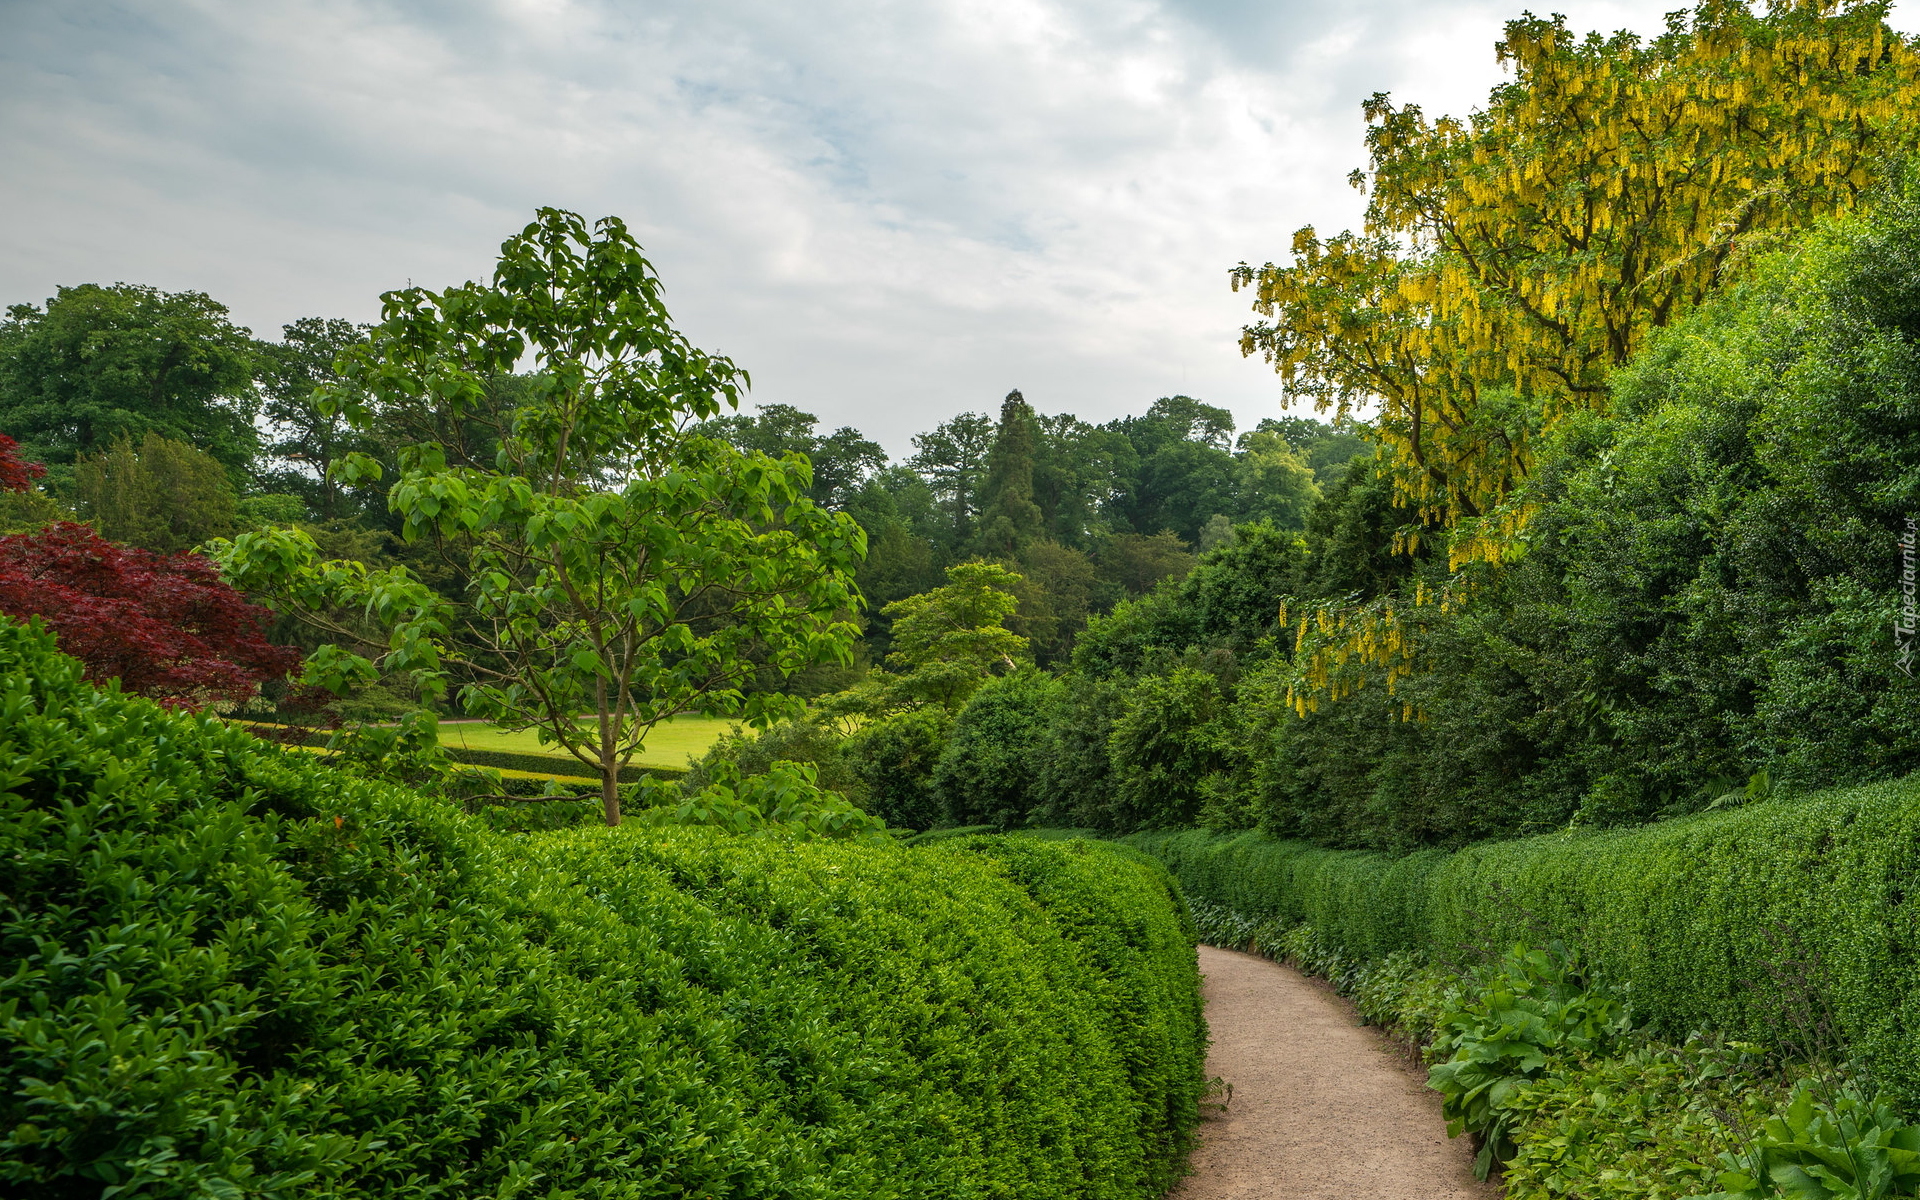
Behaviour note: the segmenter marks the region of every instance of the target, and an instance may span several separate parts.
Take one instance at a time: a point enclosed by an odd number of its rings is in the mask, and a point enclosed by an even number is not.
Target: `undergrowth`
[[[1498,1172],[1509,1200],[1632,1198],[1639,1200],[1757,1200],[1775,1196],[1825,1200],[1863,1200],[1920,1195],[1920,1128],[1906,1124],[1840,1052],[1818,1008],[1790,1003],[1802,989],[1789,977],[1774,982],[1794,1013],[1769,1046],[1696,1033],[1678,1041],[1663,1039],[1634,1018],[1630,987],[1611,985],[1558,942],[1508,948],[1462,947],[1455,962],[1407,950],[1365,960],[1344,953],[1308,925],[1247,917],[1221,905],[1189,898],[1191,913],[1204,943],[1260,954],[1326,979],[1353,1002],[1363,1018],[1401,1041],[1429,1067],[1429,1085],[1441,1093],[1451,1135],[1473,1137],[1481,1177]]]

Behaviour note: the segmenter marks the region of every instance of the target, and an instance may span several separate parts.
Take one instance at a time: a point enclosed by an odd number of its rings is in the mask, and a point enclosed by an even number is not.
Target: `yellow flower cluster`
[[[1575,38],[1560,17],[1513,20],[1498,51],[1514,73],[1469,120],[1435,119],[1376,94],[1366,105],[1370,170],[1352,179],[1371,193],[1366,230],[1323,239],[1310,227],[1295,234],[1291,265],[1236,268],[1233,286],[1253,289],[1260,322],[1243,330],[1242,351],[1271,361],[1293,398],[1345,414],[1377,406],[1377,432],[1401,501],[1448,534],[1451,566],[1510,561],[1521,553],[1532,510],[1524,490],[1542,441],[1575,412],[1607,412],[1609,374],[1727,277],[1754,243],[1852,208],[1871,183],[1877,161],[1910,145],[1920,110],[1920,53],[1885,25],[1885,3],[1781,0],[1760,16],[1738,3],[1709,0],[1650,40],[1626,33]],[[1316,649],[1302,677],[1328,696],[1344,694],[1347,663],[1371,664],[1396,681],[1413,639],[1389,609],[1336,608],[1343,650]],[[1401,551],[1417,547],[1418,534],[1396,540]]]

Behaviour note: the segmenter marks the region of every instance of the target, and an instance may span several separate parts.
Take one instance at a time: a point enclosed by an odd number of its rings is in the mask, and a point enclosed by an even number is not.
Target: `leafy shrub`
[[[0,627],[0,855],[9,865],[0,928],[0,1121],[0,1190],[26,1200],[103,1192],[160,1196],[375,1197],[654,1195],[838,1197],[1158,1197],[1183,1148],[1202,1035],[1170,1008],[1160,1056],[1140,1005],[1194,988],[1192,956],[1162,872],[1121,852],[1039,844],[1007,851],[727,835],[715,829],[580,828],[508,839],[439,801],[339,771],[215,721],[90,686],[42,633]]]
[[[864,789],[863,807],[892,826],[916,830],[928,830],[940,820],[940,808],[932,787],[933,773],[943,748],[951,719],[941,708],[929,707],[902,712],[861,725],[846,741],[842,750],[851,772]]]
[[[794,719],[778,722],[762,730],[750,731],[738,726],[720,737],[681,779],[681,789],[691,795],[711,783],[714,766],[723,760],[735,763],[742,775],[763,774],[777,762],[805,762],[815,766],[820,787],[842,793],[858,805],[864,797],[864,785],[852,772],[841,751],[843,735],[811,714]]]
[[[1555,1197],[1631,1200],[1682,1200],[1716,1187],[1716,1157],[1744,1146],[1747,1132],[1784,1104],[1789,1090],[1776,1073],[1763,1067],[1752,1045],[1722,1043],[1697,1037],[1680,1046],[1645,1041],[1609,1058],[1574,1053],[1554,1060],[1539,1075],[1505,1099],[1515,1151],[1502,1172],[1508,1200],[1548,1200]]]
[[[1888,1106],[1871,1101],[1855,1088],[1844,1089],[1828,1104],[1816,1104],[1815,1086],[1809,1081],[1798,1087],[1783,1111],[1767,1119],[1756,1143],[1743,1153],[1722,1155],[1727,1170],[1718,1177],[1724,1190],[1702,1200],[1760,1200],[1772,1196],[1804,1197],[1808,1200],[1877,1200],[1920,1193],[1920,1126],[1906,1125]]]
[[[988,681],[976,691],[955,720],[933,772],[932,785],[946,821],[959,825],[985,823],[1004,829],[1022,826],[1041,801],[1038,776],[1033,767],[1066,687],[1058,678],[1029,667]]]
[[[1457,994],[1456,1003],[1440,1017],[1432,1050],[1445,1058],[1429,1071],[1429,1086],[1441,1093],[1450,1137],[1472,1132],[1481,1148],[1474,1163],[1477,1177],[1484,1179],[1493,1165],[1513,1157],[1512,1125],[1516,1116],[1508,1105],[1514,1095],[1543,1072],[1551,1058],[1568,1052],[1602,1056],[1628,1028],[1619,1003],[1602,991],[1590,990],[1577,975],[1574,958],[1558,944],[1542,948],[1515,947],[1495,970],[1479,973]]]
[[[1794,798],[1774,799],[1630,830],[1576,831],[1399,858],[1278,841],[1256,833],[1218,836],[1199,831],[1134,835],[1126,840],[1166,861],[1190,897],[1289,927],[1303,923],[1351,958],[1376,960],[1401,950],[1454,959],[1483,957],[1491,946],[1559,940],[1579,947],[1584,964],[1630,994],[1637,1017],[1672,1041],[1698,1029],[1715,1029],[1729,1039],[1779,1046],[1803,1037],[1796,1027],[1807,1019],[1830,1027],[1846,1058],[1905,1111],[1920,1111],[1920,1046],[1908,1032],[1920,1023],[1920,909],[1913,882],[1920,874],[1920,777]]]
[[[837,794],[818,786],[818,769],[811,763],[774,762],[765,773],[744,776],[736,765],[724,759],[712,764],[707,773],[711,781],[703,789],[678,800],[639,809],[632,815],[637,824],[649,827],[686,826],[714,826],[735,834],[779,830],[803,837],[857,837],[884,833],[887,825]]]

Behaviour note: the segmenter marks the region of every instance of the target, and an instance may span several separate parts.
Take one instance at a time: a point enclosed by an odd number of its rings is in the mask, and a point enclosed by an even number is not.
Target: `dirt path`
[[[1192,1162],[1195,1174],[1169,1193],[1172,1200],[1487,1200],[1500,1191],[1473,1179],[1468,1139],[1447,1139],[1438,1096],[1422,1087],[1423,1075],[1405,1061],[1378,1032],[1362,1026],[1345,1002],[1292,969],[1249,955],[1202,946],[1199,953],[1212,1040],[1206,1071],[1234,1085],[1227,1111],[1204,1122]]]

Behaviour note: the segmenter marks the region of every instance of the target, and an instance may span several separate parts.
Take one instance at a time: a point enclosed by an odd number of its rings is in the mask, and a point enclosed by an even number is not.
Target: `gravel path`
[[[1424,1073],[1410,1064],[1376,1031],[1364,1026],[1343,999],[1291,969],[1258,957],[1202,946],[1199,952],[1212,1043],[1206,1071],[1234,1086],[1226,1113],[1204,1120],[1192,1163],[1195,1174],[1170,1192],[1169,1200],[1484,1200],[1499,1196],[1499,1189],[1473,1179],[1468,1138],[1447,1139],[1438,1095],[1423,1087]]]

